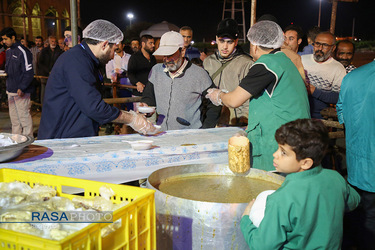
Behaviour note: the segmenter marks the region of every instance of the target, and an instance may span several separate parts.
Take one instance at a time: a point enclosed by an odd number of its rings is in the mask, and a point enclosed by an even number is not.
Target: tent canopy
[[[179,32],[179,27],[171,23],[166,22],[168,21],[163,21],[163,22],[156,24],[153,25],[146,30],[144,30],[140,33],[140,37],[144,35],[150,35],[154,37],[155,38],[159,38],[165,33],[169,31],[174,31]]]

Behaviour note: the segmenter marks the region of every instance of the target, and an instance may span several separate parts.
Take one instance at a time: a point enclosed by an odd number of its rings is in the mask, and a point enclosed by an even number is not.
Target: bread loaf
[[[228,142],[228,161],[230,170],[235,173],[243,173],[249,170],[250,168],[250,143],[247,137],[243,136],[235,136],[231,138],[230,138]]]

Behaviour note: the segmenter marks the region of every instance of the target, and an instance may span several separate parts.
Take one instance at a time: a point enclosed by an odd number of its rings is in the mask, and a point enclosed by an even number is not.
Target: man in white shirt
[[[107,63],[106,66],[106,72],[107,78],[111,79],[112,82],[117,82],[123,85],[131,85],[131,84],[127,76],[128,64],[131,55],[124,52],[125,43],[123,40],[118,46],[118,47],[115,51],[114,58]],[[119,89],[117,92],[117,96],[120,97],[130,97],[132,96],[132,92],[130,90],[126,89]],[[133,106],[132,103],[127,103],[126,106],[127,110],[133,110]],[[124,107],[121,108],[124,109]]]
[[[335,49],[335,43],[336,39],[334,35],[329,32],[322,32],[317,35],[313,44],[314,50],[314,54],[304,55],[302,57],[302,62],[306,72],[307,89],[309,94],[310,108],[312,118],[322,118],[320,111],[332,104],[336,104],[338,100],[342,79],[346,75],[346,71],[343,65],[330,56]]]

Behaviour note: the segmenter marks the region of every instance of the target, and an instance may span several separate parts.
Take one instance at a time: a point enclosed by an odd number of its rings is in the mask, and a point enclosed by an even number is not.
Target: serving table
[[[235,127],[227,127],[225,128],[182,130],[165,131],[153,136],[146,136],[138,134],[102,136],[66,139],[36,140],[33,144],[28,146],[19,157],[11,161],[0,164],[0,168],[7,168],[85,179],[113,183],[121,183],[146,178],[154,171],[169,166],[194,164],[227,163],[228,159],[228,139],[242,129]],[[150,150],[134,151],[126,141],[144,140],[154,140],[153,146]]]

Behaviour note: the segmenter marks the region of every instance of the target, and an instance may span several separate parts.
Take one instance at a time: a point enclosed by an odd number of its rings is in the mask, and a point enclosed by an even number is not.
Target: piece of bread
[[[228,161],[230,170],[235,173],[243,173],[249,170],[250,168],[250,143],[247,137],[243,136],[234,136],[229,139],[228,144]]]

